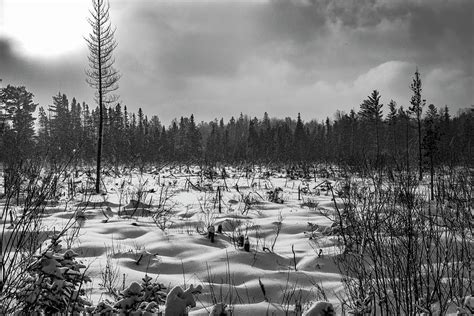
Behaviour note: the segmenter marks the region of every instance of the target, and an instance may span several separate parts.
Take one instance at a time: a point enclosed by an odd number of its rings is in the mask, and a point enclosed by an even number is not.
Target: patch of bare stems
[[[345,184],[346,190],[342,197],[342,205],[334,203],[336,211],[334,218],[343,250],[335,261],[344,277],[345,297],[341,296],[343,312],[347,312],[357,315],[372,313],[383,315],[413,315],[421,312],[431,316],[436,311],[444,315],[452,304],[462,309],[464,297],[471,295],[474,289],[472,277],[473,247],[472,189],[473,177],[468,168],[439,168],[434,185],[435,200],[430,200],[430,193],[426,184],[419,181],[417,175],[399,171],[392,171],[390,178],[380,177],[380,172],[374,172],[369,169],[364,170],[365,178],[348,177]],[[336,189],[332,188],[334,198]]]
[[[66,172],[68,165],[60,167],[47,164],[42,160],[26,160],[10,164],[5,171],[5,190],[0,207],[0,314],[4,315],[25,309],[28,303],[20,299],[22,289],[25,285],[29,276],[28,272],[35,262],[40,261],[52,245],[45,246],[44,241],[53,238],[67,240],[67,230],[72,229],[76,234],[76,218],[75,214],[79,213],[79,209],[71,210],[71,218],[61,227],[46,227],[43,223],[43,218],[48,211],[60,197],[59,187],[68,182],[70,174]],[[63,209],[55,211],[67,211],[67,202]],[[69,304],[74,304],[73,299]]]

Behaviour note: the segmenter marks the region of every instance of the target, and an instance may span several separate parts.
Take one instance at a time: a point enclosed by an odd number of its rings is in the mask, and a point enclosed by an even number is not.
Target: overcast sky
[[[119,92],[122,103],[135,112],[140,106],[148,116],[155,114],[167,125],[172,118],[194,114],[198,121],[224,117],[225,121],[241,112],[261,118],[266,110],[272,117],[295,117],[299,111],[305,120],[332,117],[336,110],[358,109],[361,102],[374,88],[380,91],[384,105],[392,99],[400,105],[407,107],[411,93],[409,84],[417,66],[421,71],[423,86],[423,98],[437,106],[449,105],[453,113],[474,104],[473,56],[474,38],[474,0],[371,0],[205,1],[111,0],[111,22],[117,28],[116,37],[119,44],[115,52],[116,64],[122,75]],[[93,105],[93,90],[86,85],[84,71],[87,66],[87,48],[83,38],[90,31],[86,20],[91,3],[87,0],[0,0],[0,76],[4,84],[25,85],[35,96],[35,101],[46,108],[51,102],[51,97],[59,91]]]

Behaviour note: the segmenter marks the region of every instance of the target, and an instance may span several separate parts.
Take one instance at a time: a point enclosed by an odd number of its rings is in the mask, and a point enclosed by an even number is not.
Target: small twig
[[[294,267],[295,271],[297,271],[297,266],[296,257],[294,249],[294,245],[292,245],[292,251],[293,255]]]

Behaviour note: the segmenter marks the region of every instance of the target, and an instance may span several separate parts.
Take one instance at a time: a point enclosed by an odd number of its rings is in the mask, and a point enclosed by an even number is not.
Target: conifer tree
[[[391,100],[388,105],[389,109],[389,112],[387,116],[388,133],[387,137],[389,141],[388,142],[389,145],[393,155],[397,153],[398,149],[397,131],[398,119],[397,105],[395,101]]]
[[[200,157],[201,149],[201,136],[198,129],[194,119],[194,115],[192,113],[187,124],[187,129],[186,134],[188,139],[187,142],[187,150],[189,154],[189,157],[196,159]]]
[[[73,147],[73,134],[71,118],[69,110],[69,102],[66,95],[59,92],[57,95],[53,96],[53,104],[49,106],[48,110],[49,114],[51,143],[50,144],[52,157],[60,161],[71,156]]]
[[[423,176],[422,163],[422,119],[422,109],[426,102],[426,100],[422,100],[421,98],[422,84],[419,71],[416,69],[414,77],[410,86],[411,91],[412,90],[413,94],[410,102],[412,106],[408,109],[415,114],[415,118],[417,123],[418,145],[418,154],[419,176],[419,180],[421,181]]]
[[[400,119],[404,121],[405,128],[405,135],[404,139],[405,139],[404,143],[405,147],[405,157],[406,169],[409,174],[410,170],[410,154],[409,150],[410,120],[410,112],[404,110],[403,106],[401,106],[398,111],[398,115]]]
[[[360,106],[359,114],[370,124],[375,131],[376,155],[376,159],[378,165],[380,156],[380,126],[382,122],[382,112],[381,108],[384,105],[380,103],[380,99],[381,95],[377,90],[373,90],[372,94],[366,98]]]
[[[258,120],[259,119],[255,118],[249,121],[249,130],[247,144],[248,149],[247,153],[247,157],[252,161],[255,161],[256,157],[260,154],[258,152],[260,148],[259,147],[259,134],[258,136],[256,125],[258,124]]]
[[[35,135],[34,124],[35,119],[33,116],[33,112],[35,111],[37,104],[33,102],[33,94],[27,91],[24,86],[15,87],[17,86],[7,85],[8,86],[0,90],[0,104],[4,104],[9,114],[9,119],[11,122],[11,128],[7,128],[4,135],[4,152],[5,156],[11,159],[11,162],[15,161],[19,161],[31,154],[34,146],[34,133]]]
[[[425,150],[426,155],[429,160],[430,170],[430,182],[431,200],[434,200],[434,170],[435,156],[437,152],[438,148],[439,134],[439,119],[437,110],[433,104],[429,104],[427,115],[425,121],[425,134],[423,140],[423,146]]]
[[[295,160],[300,160],[300,161],[305,159],[305,151],[306,135],[300,113],[298,113],[296,125],[294,133],[295,155]]]
[[[49,150],[50,146],[50,129],[49,125],[50,125],[49,119],[43,107],[40,107],[38,113],[39,120],[38,139],[38,144],[37,144],[39,149],[43,154],[47,152]]]

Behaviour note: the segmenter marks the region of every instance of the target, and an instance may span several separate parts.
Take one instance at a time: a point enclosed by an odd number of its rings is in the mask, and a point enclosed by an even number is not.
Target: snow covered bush
[[[37,264],[39,259],[36,255],[40,252],[40,248],[44,241],[49,238],[52,233],[45,227],[43,221],[46,206],[56,202],[58,194],[58,181],[64,173],[63,169],[45,167],[44,161],[40,159],[19,162],[8,166],[5,184],[5,195],[2,199],[2,205],[0,209],[0,315],[9,314],[23,308],[24,302],[19,300],[25,295],[20,291],[29,282],[37,282],[34,275],[31,275],[34,264]],[[59,234],[63,236],[67,229],[74,224],[74,219],[70,219]]]
[[[93,309],[88,309],[92,314],[109,315],[157,315],[159,310],[159,306],[164,304],[167,296],[165,286],[160,283],[152,282],[152,278],[146,274],[140,285],[138,282],[132,282],[129,286],[119,293],[119,299],[114,303],[107,300],[101,302]]]
[[[198,285],[195,289],[192,284],[188,289],[184,290],[179,286],[175,286],[168,294],[166,298],[165,309],[165,316],[181,316],[186,315],[186,310],[188,306],[195,307],[196,303],[193,295],[196,294],[201,293],[202,289],[202,285]]]
[[[27,270],[28,276],[22,285],[21,289],[18,293],[17,298],[23,312],[28,313],[41,313],[50,314],[67,312],[72,313],[85,311],[85,307],[91,305],[84,296],[83,283],[91,281],[89,277],[84,274],[86,266],[79,262],[75,259],[78,255],[70,249],[63,252],[59,240],[59,235],[55,235],[51,240],[51,244],[46,251],[36,256],[35,260]]]
[[[283,198],[281,196],[282,191],[283,193],[283,189],[279,187],[278,187],[273,190],[267,191],[266,193],[269,201],[274,203],[283,204],[284,202]]]
[[[228,314],[226,310],[227,306],[226,304],[222,303],[217,303],[211,307],[209,314],[209,316],[227,316]]]
[[[305,316],[334,316],[336,315],[335,310],[332,304],[328,302],[323,301],[320,301],[313,303],[313,305],[307,310],[301,315]]]

